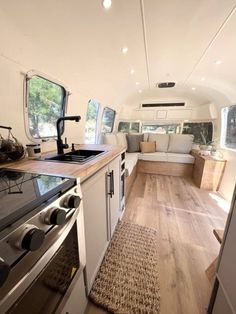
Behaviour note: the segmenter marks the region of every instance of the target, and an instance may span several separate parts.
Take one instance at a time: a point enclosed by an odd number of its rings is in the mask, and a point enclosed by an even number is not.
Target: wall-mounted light
[[[128,51],[128,47],[123,47],[121,50],[123,54],[126,54]]]
[[[112,0],[104,0],[102,1],[102,5],[106,10],[110,9],[110,8],[112,4]]]

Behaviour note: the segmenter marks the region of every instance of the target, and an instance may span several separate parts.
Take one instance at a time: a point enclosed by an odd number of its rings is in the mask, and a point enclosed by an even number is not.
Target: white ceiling
[[[236,48],[235,36],[236,24],[236,13],[232,11],[236,5],[236,0],[140,0],[113,0],[113,5],[109,11],[103,10],[100,0],[40,0],[5,1],[0,0],[0,37],[1,41],[0,54],[23,65],[27,70],[33,68],[46,73],[62,81],[70,88],[73,93],[82,93],[90,98],[95,98],[101,101],[106,105],[116,106],[125,103],[139,102],[144,98],[177,97],[177,98],[190,97],[201,103],[217,98],[219,93],[223,93],[232,102],[236,100],[236,66],[235,62]],[[177,81],[177,86],[171,91],[160,91],[154,87],[157,81]],[[127,55],[122,54],[121,49],[124,45],[129,48]],[[222,59],[222,64],[217,67],[214,63],[218,59]],[[135,68],[135,74],[130,74],[130,68]],[[192,86],[196,87],[195,91],[190,90]],[[139,89],[143,90],[142,94],[137,93]],[[138,87],[134,82],[141,82]],[[201,81],[203,75],[207,80]]]

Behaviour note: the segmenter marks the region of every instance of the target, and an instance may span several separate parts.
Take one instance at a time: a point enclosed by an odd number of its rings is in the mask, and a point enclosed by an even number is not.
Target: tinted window
[[[222,144],[227,148],[236,149],[236,106],[232,106],[230,107],[224,108],[222,112],[222,125],[223,129],[222,136]]]
[[[96,101],[94,100],[90,100],[88,103],[86,119],[85,132],[85,142],[88,143],[92,144],[96,143],[97,126],[97,122],[100,104]]]
[[[101,131],[103,133],[111,133],[113,129],[115,117],[116,112],[110,108],[106,107],[103,112],[102,118],[102,122]]]
[[[142,131],[145,132],[150,132],[162,134],[180,133],[181,125],[179,124],[159,124],[147,125],[147,124],[142,126]]]
[[[213,137],[213,126],[212,122],[200,122],[192,123],[188,122],[190,123],[184,123],[183,128],[183,134],[193,134],[194,136],[194,142],[200,144],[206,144],[211,142]]]
[[[45,138],[54,137],[57,135],[56,128],[56,122],[59,117],[64,116],[65,109],[66,93],[65,89],[61,86],[46,79],[36,75],[27,80],[27,97],[28,119],[30,135],[34,138]]]

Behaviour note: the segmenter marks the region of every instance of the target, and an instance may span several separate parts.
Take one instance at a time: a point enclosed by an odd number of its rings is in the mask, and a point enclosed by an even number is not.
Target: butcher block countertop
[[[83,164],[70,163],[49,161],[33,160],[27,158],[27,157],[19,161],[5,163],[0,165],[1,168],[7,168],[30,172],[42,174],[52,174],[64,176],[80,178],[80,182],[82,182],[92,175],[105,166],[111,161],[125,151],[125,147],[119,146],[109,145],[87,144],[83,144],[79,145],[75,145],[75,149],[101,150],[105,150],[106,152],[100,156],[93,159]],[[43,157],[54,155],[57,153],[54,151],[43,154]]]

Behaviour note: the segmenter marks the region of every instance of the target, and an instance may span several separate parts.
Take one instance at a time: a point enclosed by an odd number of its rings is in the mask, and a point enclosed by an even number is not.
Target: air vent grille
[[[160,82],[162,83],[158,83],[157,82],[156,87],[161,88],[173,88],[175,86],[175,82]]]
[[[146,103],[141,105],[142,108],[151,108],[166,107],[184,107],[185,105],[185,103],[183,102],[177,102],[173,103],[152,103],[150,104]]]

